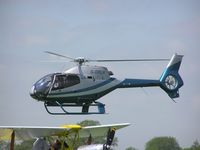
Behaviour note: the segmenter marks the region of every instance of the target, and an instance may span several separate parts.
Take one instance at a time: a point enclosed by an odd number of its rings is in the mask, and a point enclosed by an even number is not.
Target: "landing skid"
[[[44,105],[47,112],[52,115],[81,115],[98,114],[105,114],[105,104],[99,103],[101,102],[97,102],[86,104],[88,103],[84,104],[75,104],[71,103],[73,104],[60,103],[57,101],[53,102],[44,102]],[[82,112],[70,112],[65,109],[65,107],[82,107]],[[60,107],[63,112],[52,112],[47,108],[50,107]],[[89,112],[89,107],[91,106],[97,106],[98,110],[97,112]]]

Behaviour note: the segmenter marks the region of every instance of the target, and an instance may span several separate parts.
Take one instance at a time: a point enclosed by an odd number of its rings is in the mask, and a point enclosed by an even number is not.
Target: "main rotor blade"
[[[81,64],[85,62],[125,62],[136,61],[140,62],[145,61],[150,61],[148,62],[153,61],[168,61],[171,59],[103,59],[97,60],[99,59],[95,60],[82,58],[77,57],[79,58],[75,58],[77,59],[67,56],[52,52],[48,51],[43,51],[46,53],[60,57],[61,57],[73,60],[73,62],[79,62]]]
[[[53,52],[47,51],[43,51],[46,53],[57,56],[69,59],[74,60],[76,60],[74,58],[67,56],[59,54]]]
[[[114,60],[110,59],[106,59],[104,60],[90,60],[88,61],[95,62],[122,62],[123,61],[125,62],[128,61],[126,62],[131,61],[168,61],[171,59],[118,59]]]

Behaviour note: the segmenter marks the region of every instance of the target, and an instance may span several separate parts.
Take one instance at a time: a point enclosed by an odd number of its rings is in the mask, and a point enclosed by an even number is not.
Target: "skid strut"
[[[52,115],[80,115],[97,114],[105,114],[105,104],[99,102],[89,103],[80,104],[72,103],[73,104],[60,103],[57,101],[53,102],[44,102],[44,105],[47,112]],[[70,112],[65,109],[65,107],[82,107],[82,112]],[[63,112],[51,112],[48,107],[60,107]],[[89,112],[89,107],[91,106],[95,106],[99,109],[98,110],[97,112]]]

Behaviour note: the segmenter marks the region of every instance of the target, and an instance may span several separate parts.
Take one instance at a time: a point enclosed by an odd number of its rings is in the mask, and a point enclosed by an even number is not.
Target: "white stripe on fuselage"
[[[62,90],[62,94],[57,94],[60,93],[61,93],[61,91],[51,92],[51,95],[46,96],[49,98],[60,97],[68,97],[81,96],[88,95],[97,94],[107,90],[114,87],[120,83],[122,81],[120,81],[116,79],[114,79],[114,80],[108,83],[97,88],[92,89],[85,91],[81,92],[67,93],[67,92],[74,91],[76,91],[76,90],[73,90],[75,89],[75,85],[73,89],[71,88],[70,89],[72,90],[66,90],[64,91],[64,89]],[[84,85],[77,85],[77,91],[83,89],[84,90],[85,88],[80,89],[80,88],[78,89],[79,86],[84,87]],[[91,86],[93,86],[98,84],[102,82],[96,82],[98,83]],[[65,93],[63,92],[66,92],[66,95]],[[103,82],[106,80],[102,81]],[[85,87],[88,88],[90,87]],[[66,89],[68,89],[67,87]],[[56,95],[53,95],[54,94]]]

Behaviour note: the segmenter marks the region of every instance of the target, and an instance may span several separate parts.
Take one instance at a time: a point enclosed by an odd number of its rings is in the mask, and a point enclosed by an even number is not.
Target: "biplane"
[[[51,127],[29,126],[0,126],[0,140],[10,140],[10,150],[14,150],[14,146],[15,140],[28,140],[35,139],[35,142],[33,144],[33,150],[75,150],[76,147],[77,149],[78,150],[109,150],[113,141],[116,129],[117,130],[123,128],[130,125],[129,123],[123,123],[121,124],[115,124],[105,125],[91,126],[83,127],[79,125],[66,125],[59,127]],[[103,137],[107,138],[105,143],[96,144],[92,144],[92,138],[94,138],[95,137]],[[79,142],[81,138],[86,138],[88,139],[86,143],[86,145],[78,147],[79,146]]]

